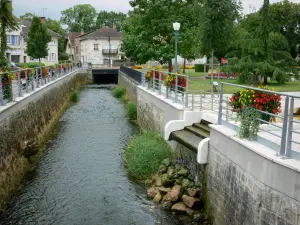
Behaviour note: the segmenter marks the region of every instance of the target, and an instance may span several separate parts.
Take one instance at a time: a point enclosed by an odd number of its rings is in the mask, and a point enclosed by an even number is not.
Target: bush
[[[61,60],[69,60],[69,55],[66,53],[63,53],[59,54],[59,55],[58,59]]]
[[[134,136],[129,142],[128,146],[125,153],[125,158],[128,174],[132,177],[140,180],[148,178],[156,173],[161,163],[164,159],[172,157],[172,151],[167,143],[158,135],[148,132],[138,136]]]
[[[130,120],[136,120],[137,118],[137,105],[134,103],[129,103],[127,106],[127,116],[128,116]]]
[[[124,87],[116,87],[113,91],[113,93],[114,97],[119,98],[123,97],[124,96],[126,92],[126,88]]]
[[[77,91],[73,90],[71,94],[71,101],[75,103],[79,101],[79,93]]]
[[[46,65],[44,63],[34,62],[30,62],[28,63],[16,63],[17,68],[18,67],[20,67],[24,68],[25,67],[30,68],[41,67]]]
[[[195,66],[195,72],[204,72],[204,64],[195,64],[194,68]],[[207,72],[208,68],[206,65],[206,70]]]

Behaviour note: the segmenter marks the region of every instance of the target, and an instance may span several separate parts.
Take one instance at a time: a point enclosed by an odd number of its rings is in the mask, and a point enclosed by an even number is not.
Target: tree
[[[12,8],[11,1],[7,0],[0,0],[0,37],[1,41],[0,48],[0,68],[5,67],[6,67],[8,62],[7,61],[6,55],[7,45],[7,40],[6,33],[7,31],[16,30],[18,29],[18,23],[12,12]]]
[[[35,15],[31,13],[28,12],[23,15],[19,17],[22,19],[24,19],[32,21],[32,20]]]
[[[112,28],[114,27],[119,31],[121,31],[121,26],[122,22],[126,19],[126,14],[119,12],[121,13],[119,13],[112,11],[111,12],[105,11],[100,11],[97,18],[96,23],[96,27],[99,28],[104,27],[104,26]]]
[[[195,15],[195,8],[200,7],[200,3],[197,1],[188,1],[176,0],[172,1],[166,0],[155,0],[151,1],[143,0],[129,2],[134,9],[129,13],[129,17],[122,23],[123,35],[122,51],[124,51],[127,57],[129,57],[139,63],[144,63],[150,60],[154,60],[158,61],[162,64],[168,62],[170,70],[172,61],[174,57],[174,47],[175,41],[174,32],[172,24],[175,22],[180,22],[181,26],[179,40],[181,40],[181,36],[190,28],[199,26],[199,21]],[[188,7],[191,5],[195,7]]]
[[[93,30],[95,26],[96,10],[96,9],[89,4],[80,4],[70,8],[69,8],[61,12],[62,16],[60,20],[62,24],[66,24],[72,32],[80,32],[84,31],[85,32],[89,32]]]
[[[274,22],[270,16],[269,11],[269,0],[264,0],[263,6],[259,12],[260,22],[255,31],[249,33],[245,28],[239,27],[237,34],[237,40],[232,45],[234,50],[225,57],[229,57],[229,67],[228,69],[239,74],[240,81],[244,83],[257,84],[261,82],[260,77],[264,79],[264,84],[267,84],[268,78],[269,77],[281,83],[288,81],[288,73],[294,71],[295,71],[295,62],[291,56],[289,50],[289,44],[286,38],[276,30],[276,26],[274,26]]]
[[[64,51],[64,43],[66,35],[66,33],[65,29],[63,29],[60,22],[55,20],[49,19],[48,18],[45,24],[47,27],[49,29],[61,35],[58,42],[58,51],[59,55],[63,53]]]
[[[27,47],[27,54],[31,57],[35,59],[40,59],[45,57],[48,56],[48,44],[51,40],[51,36],[49,33],[46,25],[42,23],[39,17],[33,17],[32,24],[29,30],[28,36]]]

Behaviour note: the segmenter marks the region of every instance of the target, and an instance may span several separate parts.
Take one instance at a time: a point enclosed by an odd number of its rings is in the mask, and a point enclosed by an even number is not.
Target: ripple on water
[[[59,133],[48,146],[40,161],[38,169],[32,175],[31,179],[26,182],[23,189],[12,199],[8,211],[1,217],[0,225],[9,224],[16,225],[20,224],[31,225],[124,225],[130,224],[143,225],[164,224],[162,225],[191,224],[178,221],[173,215],[152,207],[153,203],[146,200],[144,188],[130,181],[127,177],[123,168],[121,152],[128,140],[135,130],[125,117],[124,107],[119,101],[112,97],[110,89],[104,88],[87,88],[81,92],[80,102],[68,109],[59,122]]]

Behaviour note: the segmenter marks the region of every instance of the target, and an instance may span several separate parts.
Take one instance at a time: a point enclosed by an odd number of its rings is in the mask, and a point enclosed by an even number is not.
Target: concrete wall
[[[227,224],[236,225],[254,225],[258,224],[269,225],[300,225],[300,180],[299,171],[296,167],[297,163],[294,168],[288,165],[293,165],[292,159],[282,159],[269,152],[265,147],[261,149],[257,143],[239,139],[230,134],[230,132],[223,127],[214,125],[211,130],[210,143],[207,172],[207,184],[210,203],[216,225],[223,225]]]
[[[167,123],[172,120],[183,120],[184,114],[184,109],[182,105],[174,103],[170,100],[163,97],[165,96],[159,96],[151,91],[138,85],[137,90],[137,102],[138,112],[137,121],[141,128],[147,130],[155,131],[160,133],[164,136],[164,130]]]
[[[73,88],[79,87],[86,82],[86,74],[76,72],[66,76],[22,99],[8,108],[0,114],[0,200],[0,210],[5,207],[6,203],[17,188],[26,172],[30,169],[33,155],[38,154],[39,147],[44,143],[45,139],[61,115],[69,104],[70,100],[70,94]]]
[[[139,84],[139,83],[132,79],[124,73],[120,71],[119,70],[118,83],[120,85],[126,87],[126,91],[128,96],[130,100],[136,103],[137,101],[137,87]]]

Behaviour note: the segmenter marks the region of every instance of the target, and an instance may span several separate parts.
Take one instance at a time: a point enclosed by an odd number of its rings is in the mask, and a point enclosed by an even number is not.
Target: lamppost
[[[173,24],[173,28],[175,32],[175,72],[178,72],[177,56],[178,52],[177,54],[178,48],[177,50],[178,42],[178,38],[180,27],[180,23],[176,22],[174,23]]]

